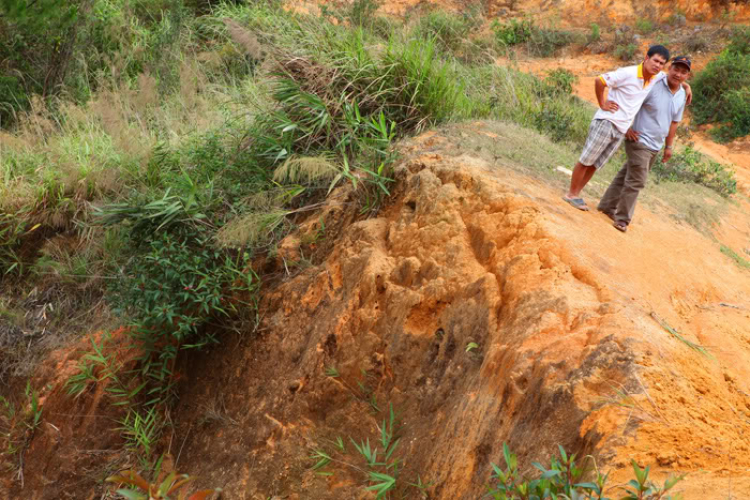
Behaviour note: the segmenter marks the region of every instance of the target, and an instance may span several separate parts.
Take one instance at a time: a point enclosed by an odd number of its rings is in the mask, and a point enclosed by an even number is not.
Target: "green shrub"
[[[495,20],[492,25],[492,29],[498,42],[502,46],[512,46],[525,43],[531,38],[534,28],[531,20],[527,19],[518,20],[512,19],[506,23],[501,23]]]
[[[628,43],[616,45],[614,49],[614,53],[615,57],[619,59],[627,62],[632,60],[635,56],[639,49],[638,45],[634,43]]]
[[[636,21],[635,26],[635,30],[644,35],[652,33],[656,28],[656,24],[652,20],[645,18],[641,18]]]
[[[505,23],[494,22],[492,26],[497,42],[503,47],[525,44],[528,53],[538,57],[551,57],[561,48],[574,42],[575,38],[572,32],[535,26],[530,19],[517,20],[512,18],[509,22]]]
[[[750,53],[743,53],[746,48],[741,42],[743,38],[738,37],[729,47],[707,65],[705,69],[697,74],[693,80],[694,100],[693,111],[697,124],[712,123],[722,124],[716,132],[716,137],[722,140],[743,136],[750,133],[750,118],[748,118],[750,105]]]
[[[687,146],[683,151],[674,154],[668,163],[663,163],[660,157],[655,163],[652,170],[655,175],[656,181],[691,182],[703,185],[726,197],[737,192],[737,183],[732,169],[715,161],[705,159],[701,153]]]
[[[601,38],[601,33],[600,26],[596,23],[591,23],[590,28],[591,30],[587,38],[587,42],[590,44],[598,42]]]
[[[730,37],[730,43],[727,49],[729,52],[740,55],[750,55],[750,26],[737,26],[733,28],[732,34]]]
[[[750,87],[746,87],[727,91],[722,97],[722,112],[730,121],[721,125],[711,131],[713,136],[721,142],[727,141],[750,134]]]
[[[544,82],[550,88],[553,93],[558,93],[570,95],[573,91],[573,85],[577,82],[578,78],[570,71],[564,68],[558,68],[549,72],[547,77],[545,77]]]
[[[109,297],[112,308],[130,323],[129,334],[143,351],[138,368],[148,390],[147,404],[161,403],[168,399],[173,382],[172,375],[177,354],[180,349],[198,347],[217,341],[211,330],[206,328],[209,321],[228,317],[233,311],[235,294],[253,292],[257,286],[257,281],[252,271],[248,270],[247,253],[233,257],[215,248],[210,233],[201,227],[186,221],[187,214],[180,210],[169,212],[180,214],[171,218],[167,215],[158,217],[146,209],[147,204],[129,218],[137,222],[131,227],[132,255],[118,280],[114,280]],[[166,204],[165,211],[172,205]]]
[[[533,32],[526,44],[527,49],[530,54],[540,57],[551,57],[555,55],[559,49],[571,44],[575,41],[575,37],[573,33],[568,31],[542,28],[536,28]]]

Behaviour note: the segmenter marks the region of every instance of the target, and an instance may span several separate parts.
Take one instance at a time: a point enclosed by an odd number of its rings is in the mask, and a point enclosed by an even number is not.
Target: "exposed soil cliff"
[[[628,234],[617,233],[603,215],[577,212],[558,200],[564,179],[545,182],[520,174],[517,165],[495,159],[491,145],[510,140],[516,127],[475,122],[425,134],[405,145],[395,195],[378,217],[359,221],[344,189],[303,226],[303,233],[315,234],[325,222],[326,237],[315,241],[318,262],[265,291],[259,330],[230,338],[212,352],[184,360],[179,406],[173,412],[174,430],[162,446],[176,457],[178,469],[198,475],[207,485],[224,486],[224,498],[367,498],[359,472],[336,462],[327,467],[333,476],[321,477],[311,470],[311,450],[328,448],[337,438],[376,441],[379,424],[391,405],[400,415],[404,477],[431,481],[430,499],[479,498],[489,480],[490,462],[499,462],[503,441],[519,453],[522,465],[548,457],[560,443],[571,451],[595,454],[618,482],[627,478],[629,458],[655,466],[657,475],[672,471],[691,472],[683,487],[687,498],[717,498],[715,491],[750,496],[747,432],[750,419],[750,305],[745,292],[750,286],[750,275],[718,252],[717,245],[691,228],[643,208]],[[84,498],[97,489],[92,472],[117,466],[118,437],[91,425],[116,416],[100,404],[101,389],[73,401],[62,389],[68,368],[75,365],[68,349],[36,383],[47,388],[45,422],[26,453],[26,486],[19,498]],[[747,239],[750,224],[739,207],[726,216]],[[685,339],[708,349],[708,356],[692,349],[663,329],[662,323],[675,328]],[[290,237],[281,256],[296,261],[298,237]],[[82,420],[71,427],[71,414]]]

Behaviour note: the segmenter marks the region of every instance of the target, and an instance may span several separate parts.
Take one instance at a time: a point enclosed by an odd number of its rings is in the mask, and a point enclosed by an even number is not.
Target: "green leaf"
[[[386,474],[375,472],[369,472],[370,481],[377,483],[365,488],[368,490],[377,492],[376,499],[381,499],[385,497],[388,491],[394,487],[396,482],[395,478]]]
[[[124,497],[124,498],[128,500],[147,500],[147,496],[143,494],[133,490],[119,489],[115,492]]]

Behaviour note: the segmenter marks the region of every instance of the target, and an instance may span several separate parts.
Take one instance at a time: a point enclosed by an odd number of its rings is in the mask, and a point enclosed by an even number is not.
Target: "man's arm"
[[[674,121],[671,124],[668,134],[665,140],[665,148],[662,161],[664,162],[668,161],[671,157],[673,152],[673,143],[678,126],[680,122]]]
[[[601,77],[597,77],[595,81],[595,91],[599,107],[603,110],[611,112],[616,112],[620,107],[616,103],[605,99],[604,92],[608,88]]]
[[[686,105],[690,105],[691,104],[693,95],[691,87],[687,82],[682,82],[682,86],[686,93]]]

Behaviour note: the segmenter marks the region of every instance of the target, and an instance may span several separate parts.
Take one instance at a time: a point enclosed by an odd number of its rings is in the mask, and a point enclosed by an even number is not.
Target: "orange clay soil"
[[[377,217],[345,226],[330,254],[321,262],[266,293],[261,335],[196,361],[176,415],[192,415],[178,425],[186,468],[207,478],[207,484],[223,484],[231,498],[263,498],[270,493],[289,498],[362,498],[362,477],[335,463],[328,478],[314,476],[304,452],[324,447],[337,436],[374,439],[388,403],[403,414],[403,450],[408,472],[433,481],[432,499],[480,498],[490,475],[489,461],[500,462],[502,442],[508,442],[525,464],[548,457],[558,443],[573,451],[596,454],[617,483],[630,478],[629,459],[651,465],[661,480],[671,471],[691,473],[681,487],[688,499],[750,496],[750,457],[746,436],[750,414],[750,275],[720,253],[717,244],[689,227],[639,207],[638,220],[625,235],[614,230],[605,215],[579,212],[559,200],[564,181],[544,182],[519,175],[472,146],[472,137],[484,136],[503,141],[505,126],[475,122],[425,134],[407,144],[393,201]],[[218,397],[235,424],[200,429],[198,408]],[[668,333],[657,320],[677,330],[686,340],[706,348],[708,355],[698,352]],[[747,214],[737,207],[728,217],[747,226]],[[339,203],[324,213],[324,219],[347,207]],[[374,396],[381,413],[367,403]],[[339,376],[325,376],[332,366]],[[359,382],[370,388],[364,395]]]
[[[521,174],[486,151],[487,141],[507,141],[509,125],[477,121],[427,133],[405,143],[392,198],[376,217],[358,221],[358,207],[345,186],[334,192],[326,206],[281,246],[278,259],[257,264],[266,274],[291,268],[293,274],[270,282],[262,296],[260,326],[239,336],[227,336],[217,349],[183,358],[178,405],[170,411],[172,425],[154,451],[172,453],[177,470],[199,475],[201,484],[224,487],[224,498],[350,499],[371,497],[363,488],[367,478],[349,465],[363,466],[354,454],[340,454],[327,469],[333,476],[315,475],[309,455],[317,448],[333,452],[336,438],[375,441],[390,404],[401,416],[403,479],[431,481],[430,499],[479,499],[490,479],[490,462],[501,463],[502,442],[510,443],[528,473],[532,459],[545,461],[560,443],[570,451],[595,455],[617,484],[630,478],[629,459],[652,466],[655,478],[665,479],[667,472],[690,472],[680,488],[688,499],[750,498],[750,454],[747,437],[750,415],[750,274],[719,252],[716,242],[665,215],[641,207],[627,234],[618,233],[603,214],[579,212],[560,200],[567,177],[542,181]],[[123,413],[103,403],[103,386],[95,387],[76,400],[66,395],[62,384],[73,371],[80,345],[54,354],[33,381],[43,397],[44,419],[25,453],[25,488],[6,475],[0,486],[1,498],[99,498],[101,478],[124,463],[115,422]],[[741,204],[724,216],[747,239],[749,217]],[[708,351],[702,354],[666,331],[659,321]],[[314,262],[303,268],[293,266],[302,253]],[[322,220],[326,236],[314,240]],[[548,141],[530,132],[529,141]]]

